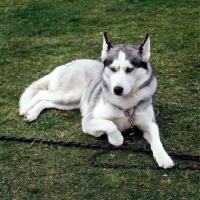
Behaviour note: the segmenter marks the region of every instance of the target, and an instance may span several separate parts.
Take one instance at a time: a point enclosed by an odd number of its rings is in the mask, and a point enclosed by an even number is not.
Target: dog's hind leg
[[[83,92],[78,90],[75,93],[74,91],[68,92],[58,91],[44,90],[40,90],[20,111],[20,115],[25,115],[41,101],[48,101],[54,104],[55,105],[69,105],[69,108],[73,107],[75,104],[77,108],[77,104],[79,104]],[[48,108],[49,104],[40,104],[44,106],[37,106],[41,109],[35,109],[41,111],[42,107],[43,109]],[[48,106],[46,108],[45,105],[46,105]],[[52,107],[51,105],[50,108]],[[66,106],[65,108],[67,108]]]
[[[47,75],[34,82],[26,88],[22,95],[21,95],[19,103],[20,110],[24,110],[23,109],[30,100],[41,90],[47,90],[47,88],[49,80],[49,75]]]
[[[60,94],[58,92],[51,92],[48,90],[41,90],[36,94],[35,95],[35,96],[20,109],[20,115],[26,115],[28,111],[32,109],[36,104],[43,100],[45,100],[52,101],[54,98],[58,100],[60,98]],[[52,94],[54,93],[54,95]]]
[[[123,144],[123,137],[120,132],[117,128],[117,126],[111,121],[103,119],[92,119],[89,117],[84,117],[82,121],[82,128],[84,133],[87,133],[93,136],[98,137],[106,133],[108,135],[108,139],[111,144],[115,146],[119,146]]]
[[[29,122],[33,121],[33,120],[37,119],[38,116],[43,109],[56,108],[56,109],[65,110],[69,110],[74,109],[79,107],[79,104],[68,105],[60,104],[56,104],[46,100],[43,100],[38,103],[30,110],[25,114],[25,120]]]

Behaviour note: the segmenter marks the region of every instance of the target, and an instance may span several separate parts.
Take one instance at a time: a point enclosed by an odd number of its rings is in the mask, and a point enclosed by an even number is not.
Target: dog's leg
[[[81,96],[83,92],[78,90],[79,91],[74,92],[72,91],[67,93],[55,91],[45,90],[40,90],[21,110],[20,108],[20,115],[25,115],[37,104],[41,101],[45,100],[48,101],[52,102],[52,103],[60,105],[61,104],[65,105],[69,104],[72,105],[76,104],[80,102]],[[48,108],[43,106],[43,109]],[[41,105],[40,108],[42,108]]]
[[[146,124],[145,136],[148,142],[150,142],[151,147],[153,154],[154,157],[160,167],[166,168],[170,168],[174,166],[174,164],[173,162],[164,149],[162,144],[160,140],[158,128],[157,124],[153,122],[150,122]],[[146,136],[149,134],[150,137]]]
[[[53,97],[49,91],[50,90],[41,90],[36,94],[35,95],[35,96],[22,107],[20,109],[20,115],[26,115],[28,112],[30,110],[38,103],[43,100],[47,100],[51,101]],[[57,98],[61,95],[56,94],[58,95],[54,95],[55,98]]]
[[[50,76],[48,75],[45,76],[34,82],[26,88],[22,95],[21,94],[20,100],[19,102],[20,110],[23,109],[28,102],[41,90],[46,90],[47,88]]]
[[[147,141],[150,145],[151,143],[151,137],[149,133],[148,132],[144,132],[143,135],[143,136]]]
[[[152,152],[153,152],[153,155],[159,166],[165,168],[170,168],[174,166],[174,162],[172,160],[168,155],[164,149],[162,144],[160,140],[158,127],[156,123],[152,122],[145,122],[147,123],[141,126],[140,127],[142,131],[143,129],[144,133],[144,138],[150,143]]]
[[[43,100],[38,103],[30,110],[25,114],[25,120],[29,122],[33,121],[33,120],[37,119],[38,116],[43,109],[56,108],[56,109],[65,110],[69,110],[77,108],[79,108],[79,104],[68,105],[56,104],[46,100]]]
[[[124,140],[119,130],[118,130],[116,125],[111,121],[103,119],[92,119],[88,117],[84,117],[82,121],[82,128],[84,133],[87,133],[93,136],[98,137],[106,133],[108,135],[108,139],[111,144],[115,146],[119,146],[123,144],[123,140]]]
[[[143,113],[137,114],[135,118],[135,122],[139,129],[141,129],[144,133],[144,138],[148,141],[151,146],[151,148],[154,157],[159,166],[165,168],[170,168],[174,166],[174,162],[172,160],[168,155],[164,149],[162,144],[160,140],[159,132],[157,124],[153,121],[155,120],[151,120],[153,117],[153,112],[148,112],[149,115],[146,114],[148,113]]]

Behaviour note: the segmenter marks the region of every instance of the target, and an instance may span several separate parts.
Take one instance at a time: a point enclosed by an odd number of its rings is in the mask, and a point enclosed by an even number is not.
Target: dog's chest
[[[130,128],[130,121],[129,123],[128,118],[124,111],[117,107],[109,103],[106,103],[102,101],[104,100],[100,100],[100,102],[96,106],[93,111],[93,117],[97,119],[104,119],[112,121],[118,128],[121,131],[125,130],[129,128]]]

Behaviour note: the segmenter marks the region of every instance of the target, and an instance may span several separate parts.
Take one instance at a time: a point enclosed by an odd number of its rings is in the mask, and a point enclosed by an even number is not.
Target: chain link
[[[57,145],[69,147],[79,147],[93,149],[102,149],[102,151],[96,153],[89,158],[89,162],[91,166],[95,167],[110,168],[118,168],[129,169],[134,168],[147,169],[160,170],[164,168],[151,166],[142,165],[144,166],[132,165],[115,164],[105,163],[97,163],[96,164],[95,159],[99,156],[113,150],[123,150],[127,151],[138,152],[150,155],[152,155],[152,151],[147,149],[139,148],[135,148],[129,145],[127,142],[123,145],[119,147],[112,146],[111,144],[94,144],[88,143],[76,142],[70,141],[72,142],[67,142],[62,140],[58,141],[54,140],[49,140],[38,138],[16,137],[18,136],[2,136],[4,135],[0,136],[0,140],[9,141],[16,141],[30,143],[36,143],[52,145]],[[172,158],[176,158],[181,160],[185,160],[197,162],[199,163],[200,161],[200,156],[196,156],[187,154],[179,154],[174,152],[170,152],[168,153]],[[200,170],[200,166],[181,166],[177,165],[172,168],[167,170]]]

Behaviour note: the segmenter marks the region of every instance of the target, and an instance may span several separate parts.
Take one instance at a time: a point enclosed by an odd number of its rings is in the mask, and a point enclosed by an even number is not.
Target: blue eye
[[[126,73],[128,73],[132,72],[134,68],[127,68],[126,71]]]

